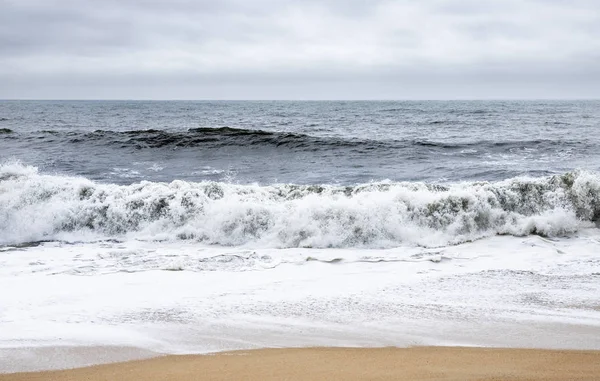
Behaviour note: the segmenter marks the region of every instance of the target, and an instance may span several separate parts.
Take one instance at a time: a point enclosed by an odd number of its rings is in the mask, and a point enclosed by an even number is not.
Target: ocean
[[[600,349],[600,116],[600,101],[38,101],[0,101],[0,342],[0,350],[14,354],[16,349],[83,346],[125,347],[162,353],[200,353],[234,349],[281,346],[468,345]],[[0,370],[36,370],[36,365],[0,360]]]

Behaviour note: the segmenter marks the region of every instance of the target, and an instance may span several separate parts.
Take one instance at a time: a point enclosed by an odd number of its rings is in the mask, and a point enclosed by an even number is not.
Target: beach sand
[[[412,348],[331,348],[267,349],[230,352],[207,355],[165,356],[144,360],[102,365],[70,370],[31,373],[1,374],[0,381],[55,381],[176,380],[186,381],[197,380],[381,380],[560,380],[600,380],[600,351],[579,351],[445,347],[416,347]]]

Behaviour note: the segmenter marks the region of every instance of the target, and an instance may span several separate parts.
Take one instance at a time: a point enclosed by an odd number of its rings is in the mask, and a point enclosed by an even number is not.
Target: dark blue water
[[[580,169],[597,171],[600,167],[600,101],[502,101],[344,102],[220,102],[70,101],[0,101],[0,161],[16,160],[38,167],[41,172],[81,176],[107,183],[127,184],[140,181],[207,180],[242,183],[351,184],[385,180],[402,181],[453,182],[467,180],[498,180],[523,175],[540,176]]]

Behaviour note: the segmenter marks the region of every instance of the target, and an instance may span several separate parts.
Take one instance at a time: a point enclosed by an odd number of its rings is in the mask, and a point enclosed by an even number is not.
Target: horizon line
[[[404,102],[427,101],[439,101],[443,102],[460,101],[599,101],[600,97],[584,97],[580,98],[428,98],[374,99],[299,99],[243,99],[239,98],[223,99],[197,98],[178,98],[170,99],[148,98],[0,98],[0,102],[9,101],[105,101],[111,101],[166,102],[188,101],[189,102]]]

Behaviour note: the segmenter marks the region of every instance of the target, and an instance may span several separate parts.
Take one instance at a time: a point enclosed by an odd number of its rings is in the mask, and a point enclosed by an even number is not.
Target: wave
[[[443,185],[420,183],[371,183],[352,186],[314,185],[310,186],[287,184],[266,186],[208,182],[196,183],[176,180],[170,183],[143,182],[125,186],[97,183],[84,178],[42,174],[36,168],[15,163],[0,165],[0,244],[9,244],[53,240],[137,239],[148,240],[193,240],[222,245],[250,245],[262,247],[392,247],[400,245],[443,246],[501,234],[520,236],[535,234],[546,236],[566,235],[590,226],[600,218],[600,176],[593,172],[576,171],[550,177],[509,179],[499,182],[475,182]]]
[[[501,149],[506,150],[516,148],[534,148],[565,147],[584,144],[584,142],[576,141],[541,139],[532,139],[530,140],[517,140],[495,141],[483,140],[477,141],[456,143],[425,140],[415,140],[412,144],[419,146],[446,149],[465,149],[477,147],[492,149]]]
[[[548,148],[577,146],[584,149],[587,143],[573,140],[569,141],[543,139],[496,141],[484,140],[461,142],[423,140],[419,139],[393,140],[353,139],[323,136],[315,136],[297,133],[225,127],[204,127],[190,129],[183,131],[174,131],[155,129],[120,131],[97,130],[90,132],[55,130],[44,130],[26,134],[17,134],[9,129],[0,129],[0,134],[10,134],[10,139],[35,139],[36,143],[44,139],[48,142],[66,142],[74,144],[98,144],[112,147],[140,149],[167,148],[173,149],[198,147],[216,149],[229,146],[252,148],[277,147],[303,151],[319,151],[335,149],[356,149],[365,152],[381,152],[377,150],[396,150],[425,148],[431,150],[451,150],[477,148],[482,151],[497,150],[506,151],[515,149],[530,148],[548,149]]]
[[[417,111],[421,112],[424,111],[420,109],[416,110],[411,108],[401,107],[396,107],[394,108],[387,108],[378,110],[378,112],[400,112],[413,111]]]
[[[92,132],[80,132],[53,130],[44,130],[21,137],[26,139],[33,138],[37,140],[46,138],[50,141],[54,141],[58,138],[70,143],[99,144],[124,148],[129,147],[137,149],[160,148],[218,147],[231,146],[240,146],[249,147],[262,146],[285,147],[292,149],[323,150],[333,147],[352,147],[368,145],[378,147],[385,143],[371,140],[346,139],[312,136],[299,133],[282,132],[226,127],[203,127],[201,128],[193,128],[183,131],[174,131],[154,129],[121,131],[96,130]]]

